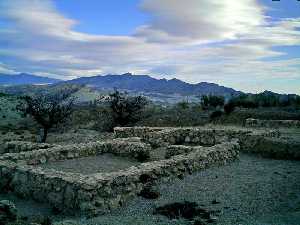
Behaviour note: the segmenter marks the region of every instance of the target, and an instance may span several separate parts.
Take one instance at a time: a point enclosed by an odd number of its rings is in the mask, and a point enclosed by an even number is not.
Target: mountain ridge
[[[104,76],[100,75],[89,77],[82,77],[64,82],[76,84],[84,84],[92,86],[96,88],[111,89],[117,89],[134,91],[141,92],[170,94],[193,95],[204,95],[210,94],[228,96],[234,96],[243,93],[232,88],[225,87],[214,83],[202,82],[195,84],[191,84],[180,80],[175,78],[169,80],[165,79],[157,79],[152,77],[148,75],[133,75],[129,73],[126,73],[121,75],[115,75],[109,74]]]
[[[0,85],[13,85],[40,84],[52,84],[57,83],[62,81],[62,80],[46,77],[35,75],[25,73],[21,73],[14,75],[5,74],[1,73],[0,76]]]

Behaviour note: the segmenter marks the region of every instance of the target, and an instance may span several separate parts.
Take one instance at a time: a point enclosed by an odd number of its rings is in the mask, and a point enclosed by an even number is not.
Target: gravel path
[[[130,158],[124,157],[119,157],[112,154],[107,153],[102,155],[81,158],[52,162],[45,164],[38,165],[43,168],[48,168],[55,169],[60,171],[76,173],[87,174],[91,174],[99,172],[111,172],[116,171],[140,164],[140,163]]]
[[[180,201],[195,201],[204,208],[211,210],[220,210],[216,225],[300,225],[300,161],[277,160],[262,158],[255,155],[251,155],[241,154],[240,159],[225,166],[212,168],[189,175],[182,180],[177,179],[167,183],[162,183],[157,186],[162,196],[156,200],[146,200],[140,197],[135,198],[124,207],[106,215],[90,219],[80,218],[76,219],[72,218],[65,218],[65,220],[74,221],[76,225],[171,225],[185,225],[192,224],[182,220],[169,220],[162,216],[152,215],[153,209],[157,206]],[[24,202],[22,206],[19,199],[16,203],[20,210],[24,213]],[[40,209],[31,207],[32,211],[38,212]],[[56,221],[55,225],[61,224],[61,222]],[[221,203],[213,204],[214,200]],[[27,203],[26,211],[29,208]],[[6,197],[0,196],[0,199]]]

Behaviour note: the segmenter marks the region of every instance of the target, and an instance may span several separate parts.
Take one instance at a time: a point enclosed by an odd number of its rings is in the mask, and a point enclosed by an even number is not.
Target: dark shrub
[[[206,95],[205,95],[201,97],[201,99],[200,103],[202,108],[205,109],[211,108],[215,108],[219,106],[223,106],[225,101],[224,97],[222,96]]]
[[[152,187],[154,186],[148,185],[147,186],[142,189],[142,190],[138,195],[144,198],[149,199],[157,199],[160,195],[160,193],[156,190]]]
[[[210,120],[214,120],[222,116],[223,114],[223,112],[219,110],[215,111],[210,114]]]
[[[118,91],[116,91],[108,96],[110,97],[106,99],[106,102],[108,102],[109,109],[109,113],[111,114],[114,127],[115,126],[131,126],[135,124],[136,122],[140,121],[143,115],[143,111],[148,102],[146,98],[142,96],[129,96],[125,93],[121,93]]]
[[[148,160],[150,156],[149,155],[148,153],[144,152],[138,152],[137,155],[136,159],[140,162],[144,162]]]
[[[234,111],[235,107],[234,103],[230,101],[229,103],[228,101],[228,103],[224,105],[224,112],[228,115]]]
[[[192,220],[195,218],[200,218],[205,220],[209,220],[211,218],[210,211],[200,208],[197,203],[185,201],[186,202],[177,202],[158,207],[155,209],[154,214],[158,214],[163,215],[169,218],[170,219],[176,219],[183,218],[188,220]]]

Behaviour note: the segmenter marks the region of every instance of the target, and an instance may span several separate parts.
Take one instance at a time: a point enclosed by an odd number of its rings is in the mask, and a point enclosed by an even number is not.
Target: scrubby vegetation
[[[124,126],[133,125],[137,122],[142,118],[143,110],[148,103],[147,99],[145,97],[141,96],[127,96],[126,93],[122,93],[118,91],[115,91],[115,92],[109,95],[108,102],[109,109],[113,120],[114,126]]]
[[[225,100],[223,96],[206,95],[203,95],[201,98],[201,99],[200,103],[202,108],[205,109],[220,107],[223,107]]]
[[[166,127],[191,126],[201,126],[207,123],[211,122],[219,124],[228,124],[243,125],[246,118],[267,119],[277,119],[284,120],[289,119],[296,120],[300,120],[300,97],[295,95],[280,95],[269,92],[265,92],[260,94],[245,94],[228,99],[221,96],[217,96],[209,95],[200,97],[198,102],[181,101],[176,104],[163,105],[155,103],[145,97],[119,91],[109,92],[110,91],[100,92],[94,91],[90,93],[88,98],[80,96],[88,91],[77,85],[68,85],[60,86],[55,85],[47,88],[36,87],[31,90],[26,86],[22,87],[19,91],[14,90],[18,94],[1,94],[0,111],[0,115],[2,120],[0,124],[1,130],[6,133],[11,131],[22,132],[22,130],[28,130],[32,133],[36,133],[39,128],[46,128],[46,133],[51,132],[62,132],[70,130],[83,129],[95,130],[99,132],[111,132],[115,126],[143,126]],[[16,109],[16,105],[23,105],[22,113],[28,114],[28,103],[35,103],[40,114],[45,114],[44,122],[39,122],[32,116],[27,116],[23,117]],[[59,107],[53,107],[61,113],[61,118],[56,113],[52,112],[58,122],[54,121],[54,117],[47,113],[45,113],[51,105],[45,96],[65,95],[64,92],[69,93],[62,98],[55,100]],[[66,107],[68,104],[67,98],[72,99],[76,96],[78,100],[72,102],[72,113],[62,113],[67,108],[58,108],[62,106]],[[32,97],[21,97],[25,94]],[[33,96],[44,96],[39,99]],[[55,124],[51,127],[49,123]],[[42,136],[41,140],[46,140]],[[70,116],[69,120],[65,119]],[[63,125],[59,124],[64,121]]]
[[[229,100],[230,101],[226,104],[227,106],[227,112],[232,111],[230,110],[232,107],[249,108],[247,109],[256,108],[282,107],[280,108],[285,107],[300,108],[300,96],[294,95],[281,95],[270,92],[262,92],[264,93],[256,94],[243,94],[237,97],[235,97]]]
[[[294,95],[281,95],[269,92],[262,92],[264,93],[256,94],[240,95],[240,96],[232,98],[224,105],[224,109],[225,115],[219,117],[218,123],[226,123],[237,124],[242,125],[247,118],[265,119],[282,120],[300,120],[300,96]]]
[[[54,126],[67,120],[72,113],[73,112],[74,98],[71,97],[71,94],[75,91],[71,90],[67,90],[63,92],[57,92],[54,94],[41,94],[33,96],[26,96],[22,97],[23,102],[18,105],[17,108],[20,112],[24,114],[24,116],[29,115],[42,127],[43,131],[41,134],[41,142],[45,142],[48,134],[49,129],[50,129]]]

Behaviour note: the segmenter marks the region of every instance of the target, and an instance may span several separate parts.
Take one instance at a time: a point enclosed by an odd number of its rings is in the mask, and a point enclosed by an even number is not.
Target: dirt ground
[[[112,172],[124,169],[133,166],[140,164],[140,163],[131,158],[114,156],[116,155],[106,153],[101,155],[74,159],[59,161],[57,161],[39,165],[39,167],[53,169],[60,171],[75,173],[87,174]]]

